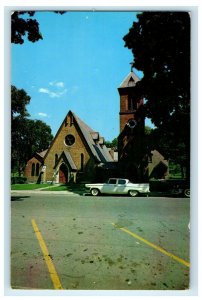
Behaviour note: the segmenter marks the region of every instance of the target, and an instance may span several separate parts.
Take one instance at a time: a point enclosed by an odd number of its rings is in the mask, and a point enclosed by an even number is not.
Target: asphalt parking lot
[[[15,193],[11,200],[11,285],[13,289],[26,289],[94,290],[183,290],[189,287],[190,262],[189,253],[189,232],[188,228],[190,209],[190,198],[142,197],[100,197],[35,194],[23,195]]]

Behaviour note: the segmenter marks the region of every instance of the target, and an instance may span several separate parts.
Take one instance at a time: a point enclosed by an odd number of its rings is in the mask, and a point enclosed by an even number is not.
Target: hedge
[[[11,184],[22,184],[26,183],[27,179],[26,177],[11,177]]]

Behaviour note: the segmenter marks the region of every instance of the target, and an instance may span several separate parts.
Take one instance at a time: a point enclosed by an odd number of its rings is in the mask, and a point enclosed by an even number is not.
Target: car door
[[[110,179],[108,183],[104,184],[102,193],[113,194],[117,193],[116,192],[117,184],[117,180],[115,179]]]
[[[123,194],[127,193],[127,189],[126,185],[127,183],[125,179],[119,179],[118,181],[116,193],[119,194]]]

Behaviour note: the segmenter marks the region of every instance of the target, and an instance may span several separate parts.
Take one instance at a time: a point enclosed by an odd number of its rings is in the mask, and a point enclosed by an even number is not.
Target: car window
[[[118,179],[118,184],[124,185],[126,182],[126,180],[120,179],[119,181]]]
[[[109,182],[111,184],[116,184],[116,179],[110,179]]]

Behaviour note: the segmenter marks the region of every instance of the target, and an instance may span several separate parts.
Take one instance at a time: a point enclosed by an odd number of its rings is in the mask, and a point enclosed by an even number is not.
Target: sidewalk
[[[31,190],[11,190],[11,195],[16,194],[39,194],[43,195],[42,194],[46,195],[50,194],[48,195],[66,195],[77,196],[81,196],[83,195],[75,192],[65,191],[45,191],[45,187],[44,189],[42,188],[43,189]]]

